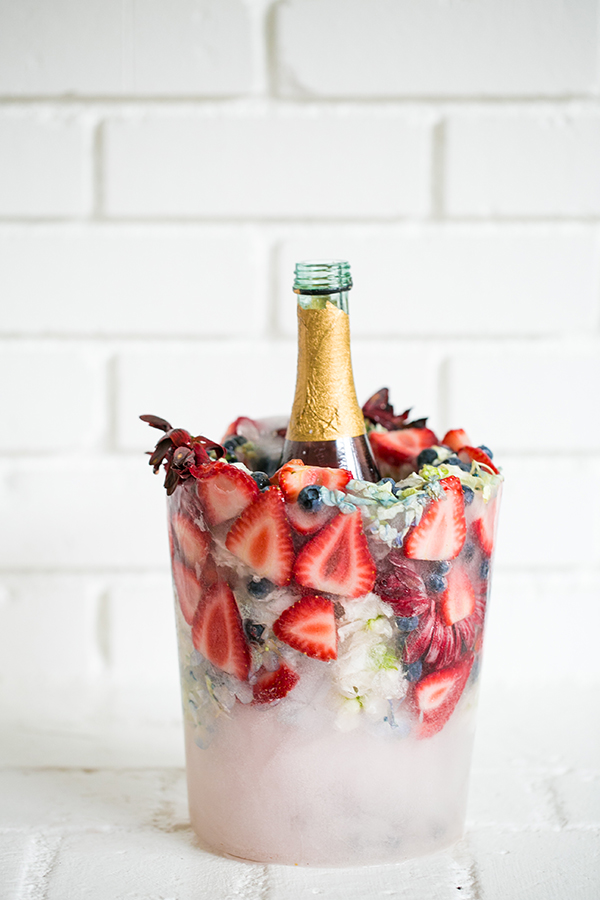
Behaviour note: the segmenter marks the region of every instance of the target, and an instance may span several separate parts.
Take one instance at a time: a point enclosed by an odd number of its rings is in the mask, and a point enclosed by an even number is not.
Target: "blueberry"
[[[474,498],[474,492],[469,486],[463,485],[462,487],[464,503],[466,507],[471,504]]]
[[[377,485],[383,485],[387,483],[389,483],[391,487],[392,492],[395,487],[396,483],[393,478],[387,477],[380,479],[380,480]]]
[[[262,599],[272,592],[276,586],[272,582],[265,578],[258,581],[251,579],[248,582],[246,587],[249,594],[256,599]]]
[[[493,454],[491,450],[487,447],[484,445],[479,445],[478,448],[482,450],[490,459],[490,460],[493,459]]]
[[[235,452],[236,450],[237,444],[234,438],[230,438],[225,441],[222,446],[226,451],[229,455],[235,456]]]
[[[322,508],[323,504],[319,487],[314,485],[309,485],[301,490],[298,495],[297,502],[302,509],[312,512],[317,512]]]
[[[400,631],[404,632],[408,632],[412,631],[417,627],[418,623],[418,616],[412,616],[408,617],[396,617],[396,622]]]
[[[268,475],[264,472],[261,471],[251,472],[251,476],[255,481],[260,491],[263,491],[270,486],[270,481]]]
[[[228,452],[235,455],[235,451],[236,447],[240,446],[247,443],[247,439],[241,435],[234,435],[229,437],[224,441],[223,446]]]
[[[444,560],[433,562],[433,569],[437,574],[442,575],[446,575],[449,571],[451,567],[450,563]]]
[[[432,465],[437,459],[438,455],[436,450],[432,448],[427,448],[422,450],[419,454],[417,458],[417,463],[418,469],[425,465]]]
[[[425,583],[428,589],[433,593],[440,593],[446,590],[447,585],[445,579],[441,574],[431,573],[425,577]]]
[[[487,580],[489,574],[489,570],[490,564],[489,559],[483,559],[480,569],[480,576],[483,580]]]
[[[262,644],[263,640],[262,636],[266,626],[252,621],[251,619],[245,619],[243,624],[245,632],[249,640],[254,643]]]
[[[475,546],[470,543],[466,544],[465,543],[462,553],[463,558],[464,557],[465,561],[469,562],[473,558],[475,550]]]
[[[462,461],[457,456],[453,456],[446,460],[446,464],[455,466],[459,467],[463,471],[470,472],[471,468],[471,465]]]
[[[416,662],[409,665],[406,670],[406,677],[408,681],[415,682],[419,680],[421,676],[422,672],[422,663],[420,660]]]

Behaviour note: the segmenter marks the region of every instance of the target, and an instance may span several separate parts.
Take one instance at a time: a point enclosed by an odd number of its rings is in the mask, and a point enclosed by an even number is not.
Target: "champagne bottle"
[[[366,435],[364,419],[357,400],[351,364],[348,306],[348,293],[352,285],[349,262],[335,261],[309,261],[296,264],[294,288],[298,302],[298,357],[296,391],[283,451],[282,463],[292,459],[301,459],[305,464],[349,469],[355,478],[375,482],[380,479]]]

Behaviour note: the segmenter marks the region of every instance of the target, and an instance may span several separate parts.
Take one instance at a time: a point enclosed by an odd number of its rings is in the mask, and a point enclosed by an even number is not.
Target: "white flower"
[[[337,659],[332,667],[332,679],[338,707],[337,725],[344,731],[359,724],[358,712],[361,711],[370,718],[383,719],[388,711],[388,700],[401,698],[405,695],[407,687],[395,645],[396,629],[393,610],[373,593],[365,597],[344,602],[345,614],[338,629],[339,643]]]

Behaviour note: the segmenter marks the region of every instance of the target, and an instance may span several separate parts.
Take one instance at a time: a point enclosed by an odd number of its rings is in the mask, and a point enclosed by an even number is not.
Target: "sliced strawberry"
[[[193,520],[185,515],[175,514],[171,521],[171,527],[177,550],[183,561],[191,568],[204,566],[211,540],[209,533],[200,529]]]
[[[241,416],[229,425],[224,434],[223,441],[228,437],[237,435],[241,435],[249,439],[255,439],[261,432],[261,427],[259,422],[248,417]]]
[[[423,739],[431,737],[442,729],[452,714],[461,696],[469,676],[474,658],[471,656],[462,663],[436,671],[424,677],[415,685],[413,699],[419,718],[419,723],[416,729],[416,737]]]
[[[495,536],[497,516],[497,499],[488,501],[483,515],[474,521],[472,527],[475,534],[485,554],[490,556],[493,550],[495,540]]]
[[[285,696],[295,687],[299,680],[299,675],[282,660],[280,667],[275,671],[269,671],[263,668],[259,669],[256,682],[253,686],[253,704],[263,704],[272,702]]]
[[[368,437],[376,460],[397,466],[403,463],[414,461],[421,451],[438,443],[437,437],[429,428],[407,428],[396,431],[384,432],[372,431]]]
[[[191,625],[195,613],[203,594],[202,586],[194,572],[182,563],[174,559],[172,562],[172,572],[177,596],[182,613],[187,623]]]
[[[233,465],[220,460],[200,468],[198,477],[197,490],[205,516],[209,524],[215,526],[237,516],[247,508],[259,495],[259,489],[254,479],[240,469]]]
[[[418,525],[411,529],[405,539],[403,548],[406,557],[414,559],[433,560],[450,560],[458,556],[465,542],[466,528],[462,487],[459,478],[451,475],[440,482],[445,494],[439,499],[432,501],[425,511]]]
[[[447,588],[441,596],[439,602],[439,609],[442,622],[448,627],[470,616],[474,612],[476,599],[471,580],[466,572],[455,565],[447,575]]]
[[[298,555],[294,569],[296,580],[299,584],[318,590],[355,598],[363,596],[372,590],[375,579],[375,568],[363,530],[361,512],[357,511],[350,514],[339,514],[302,548]]]
[[[466,433],[463,429],[451,429],[444,436],[441,443],[447,446],[455,452],[460,451],[465,445],[469,445],[470,441]]]
[[[226,538],[226,548],[253,569],[255,573],[267,578],[275,584],[281,586],[290,582],[294,556],[290,527],[285,514],[283,497],[279,488],[271,487],[259,495],[257,500],[243,512],[233,525]]]
[[[321,485],[333,490],[342,490],[353,477],[351,472],[345,469],[314,466],[305,466],[300,460],[294,460],[284,465],[273,477],[283,492],[286,501],[295,503],[301,490],[310,485]]]
[[[458,457],[464,462],[468,462],[475,461],[488,467],[494,474],[499,474],[499,471],[487,453],[480,448],[466,445],[459,450]]]
[[[273,631],[280,640],[310,657],[326,661],[337,658],[337,632],[335,622],[334,603],[330,600],[316,595],[306,595],[285,610],[273,624]]]
[[[220,582],[208,589],[197,609],[192,624],[192,640],[195,648],[207,659],[223,671],[241,680],[246,680],[249,673],[251,657],[242,622],[234,595],[226,583]]]
[[[301,534],[312,534],[318,531],[332,518],[337,514],[337,508],[323,505],[321,509],[316,511],[308,510],[303,509],[298,503],[287,503],[285,508],[287,517],[295,531]]]

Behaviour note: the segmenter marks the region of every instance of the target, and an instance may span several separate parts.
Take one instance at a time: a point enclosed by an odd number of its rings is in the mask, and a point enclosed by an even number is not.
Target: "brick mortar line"
[[[377,93],[367,96],[343,95],[314,95],[298,97],[273,89],[226,94],[201,94],[146,95],[124,94],[120,96],[96,94],[0,95],[0,108],[18,106],[49,105],[68,108],[89,106],[95,108],[104,105],[117,108],[134,105],[144,108],[154,105],[162,109],[171,105],[198,109],[208,105],[222,105],[226,107],[260,102],[266,105],[299,108],[313,106],[326,108],[354,106],[359,109],[377,106],[384,108],[391,106],[429,109],[433,107],[456,107],[461,110],[468,106],[500,108],[506,106],[524,107],[530,105],[543,107],[555,105],[578,104],[593,107],[600,104],[600,93],[596,91],[542,95],[533,93],[519,96],[510,94],[428,95],[413,94],[386,96]]]
[[[114,216],[93,213],[79,216],[0,216],[0,227],[12,226],[22,228],[53,225],[62,226],[68,225],[77,226],[86,225],[119,226],[123,227],[147,225],[154,226],[212,226],[219,228],[242,226],[268,227],[273,226],[311,229],[339,227],[381,227],[408,226],[413,227],[432,226],[432,230],[442,230],[450,226],[498,226],[506,228],[528,226],[596,226],[600,224],[600,215],[555,215],[541,216],[529,215],[459,216],[447,214],[442,218],[429,214],[421,216],[391,216],[387,217],[365,216],[341,218],[334,216],[307,218],[288,216],[175,216],[156,215],[138,216]]]
[[[55,344],[58,351],[61,344],[86,343],[96,346],[100,343],[123,343],[124,348],[116,347],[118,353],[138,349],[142,346],[152,344],[157,351],[176,350],[179,344],[196,345],[200,348],[220,343],[225,350],[228,344],[246,344],[249,348],[258,345],[287,346],[296,343],[296,335],[291,333],[269,331],[251,340],[237,334],[194,335],[184,334],[138,334],[120,333],[98,334],[78,332],[74,333],[62,333],[8,332],[0,335],[0,342]],[[600,326],[597,331],[583,330],[560,338],[560,334],[501,334],[493,335],[482,333],[464,335],[424,334],[396,334],[352,335],[352,346],[383,343],[391,344],[426,343],[430,349],[437,347],[446,354],[464,351],[464,344],[471,344],[479,352],[488,345],[511,345],[513,349],[520,349],[527,344],[546,345],[549,351],[581,349],[581,343],[593,350],[600,339]]]

